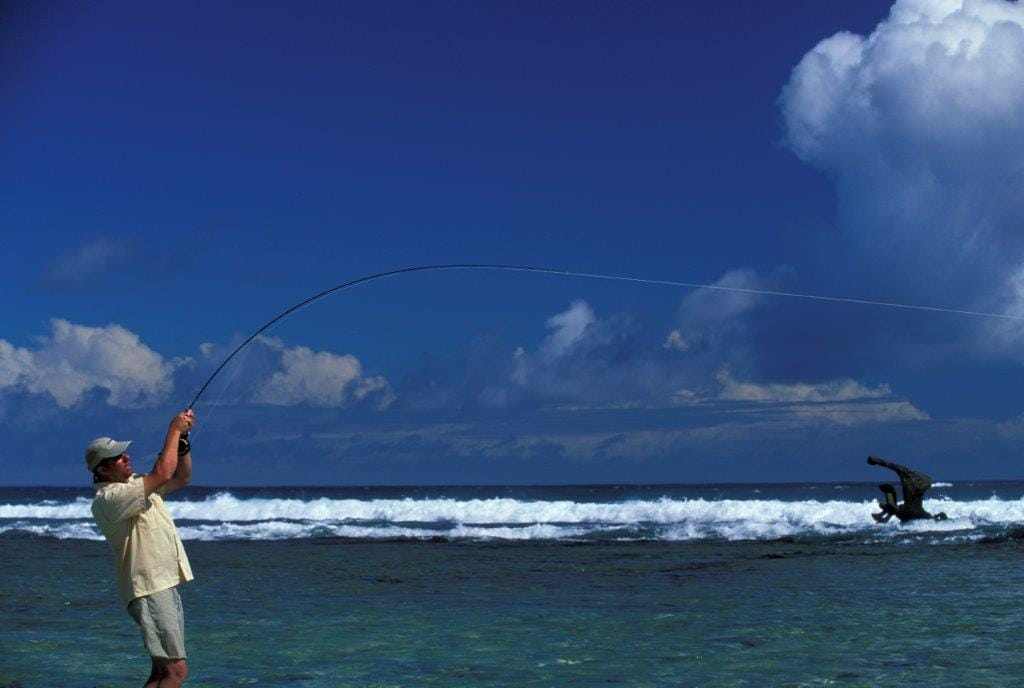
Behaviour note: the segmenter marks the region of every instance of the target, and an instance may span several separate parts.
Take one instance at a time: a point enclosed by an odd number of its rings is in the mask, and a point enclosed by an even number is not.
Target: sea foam
[[[675,541],[698,540],[767,540],[785,537],[831,537],[866,531],[876,535],[922,532],[937,534],[1024,523],[1024,499],[1010,500],[994,498],[958,502],[948,498],[925,500],[929,512],[945,511],[950,520],[898,524],[895,519],[879,529],[870,516],[877,506],[872,500],[813,500],[668,498],[594,502],[563,500],[534,500],[505,497],[467,499],[443,498],[357,499],[239,497],[225,490],[198,501],[168,499],[167,505],[185,540],[272,540],[329,537],[369,539],[422,538],[509,540],[645,539]],[[93,522],[87,497],[61,502],[46,500],[28,504],[0,504],[0,533],[71,539],[101,539]]]

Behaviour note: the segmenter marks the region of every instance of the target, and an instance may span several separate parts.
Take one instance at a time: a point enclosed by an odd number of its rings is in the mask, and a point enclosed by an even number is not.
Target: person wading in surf
[[[878,502],[882,512],[871,515],[878,524],[888,522],[894,514],[901,522],[905,521],[923,519],[946,520],[947,516],[943,511],[933,516],[923,508],[923,495],[932,486],[932,479],[928,476],[901,465],[871,455],[867,459],[867,464],[883,466],[896,472],[900,478],[904,501],[898,505],[894,486],[882,483],[879,488],[885,495],[885,502]]]
[[[184,643],[184,616],[176,585],[193,579],[191,568],[173,520],[164,505],[162,497],[188,484],[191,477],[191,453],[187,435],[196,422],[193,412],[190,408],[171,419],[162,448],[150,474],[134,475],[127,450],[132,441],[116,441],[108,437],[97,438],[89,446],[84,457],[96,490],[91,512],[115,554],[118,590],[129,614],[140,627],[145,646],[151,657],[151,673],[144,688],[178,688],[188,676]]]

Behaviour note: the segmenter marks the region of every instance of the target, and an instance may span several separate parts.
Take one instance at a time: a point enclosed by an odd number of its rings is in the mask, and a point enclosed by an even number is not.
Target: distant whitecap
[[[942,496],[924,502],[930,512],[946,511],[949,521],[875,524],[870,514],[878,508],[874,500],[667,498],[593,502],[579,502],[567,499],[467,498],[452,497],[380,499],[317,497],[297,498],[241,497],[224,490],[197,501],[168,501],[167,505],[184,540],[281,540],[331,537],[366,539],[435,539],[499,541],[616,540],[694,541],[707,540],[741,541],[786,538],[831,538],[859,534],[872,538],[905,537],[916,534],[938,535],[976,533],[986,529],[1003,529],[1024,522],[1024,499],[991,498],[959,501]],[[26,504],[0,504],[0,538],[13,536],[93,540],[103,539],[91,518],[89,499],[81,497],[59,503],[49,500]]]

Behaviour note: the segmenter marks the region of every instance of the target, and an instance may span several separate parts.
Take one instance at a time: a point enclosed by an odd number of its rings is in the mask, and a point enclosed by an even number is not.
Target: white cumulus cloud
[[[252,396],[252,402],[284,406],[304,404],[322,407],[340,407],[365,400],[372,401],[380,408],[388,406],[395,398],[387,379],[380,376],[369,377],[364,375],[360,361],[355,356],[348,354],[340,355],[325,351],[315,351],[303,346],[288,348],[276,340],[264,339],[263,343],[281,352],[281,364],[283,369],[273,373],[266,381],[259,385]]]
[[[782,96],[790,146],[802,158],[841,174],[871,166],[899,168],[909,165],[920,167],[918,173],[951,174],[958,177],[990,168],[981,164],[981,154],[989,158],[996,171],[1019,168],[1019,142],[1005,140],[1004,135],[1022,131],[1021,114],[1024,107],[1024,5],[1003,0],[897,0],[888,18],[868,37],[842,32],[822,41],[801,60]]]
[[[91,390],[106,390],[108,404],[119,407],[135,407],[153,405],[166,399],[173,387],[172,374],[177,367],[186,363],[187,359],[167,360],[144,344],[137,335],[117,324],[95,327],[75,324],[57,318],[50,320],[51,332],[49,336],[41,337],[37,348],[16,347],[6,340],[0,340],[0,391],[22,390],[34,394],[49,394],[62,409],[74,406]]]
[[[660,353],[660,348],[640,346],[636,341],[635,327],[624,318],[599,319],[590,305],[580,299],[572,303],[567,309],[548,318],[545,322],[549,332],[531,353],[521,347],[514,352],[509,380],[515,393],[559,403],[621,403],[652,394],[652,390],[662,384],[660,366],[649,348]],[[492,389],[483,399],[488,402],[509,400],[507,394],[498,395]]]
[[[866,36],[843,32],[823,40],[798,63],[780,99],[786,126],[786,141],[799,158],[830,173],[837,187],[842,235],[856,253],[846,259],[864,267],[855,274],[872,281],[897,279],[900,293],[928,302],[947,302],[979,310],[1021,310],[1019,276],[1024,265],[1024,235],[1019,224],[1024,212],[1024,3],[1001,0],[896,0],[888,17]],[[990,343],[1005,343],[1007,338],[986,336]]]
[[[571,304],[569,309],[549,318],[546,323],[547,327],[552,331],[539,346],[538,353],[547,361],[552,361],[566,354],[574,344],[582,339],[587,328],[595,322],[595,315],[590,305],[580,299]]]
[[[569,356],[575,346],[583,342],[588,329],[596,322],[596,317],[592,308],[585,301],[577,300],[566,310],[548,318],[545,324],[551,331],[539,344],[535,353],[529,356],[522,347],[518,347],[514,353],[514,366],[511,380],[520,385],[535,384],[545,388],[551,387],[556,388],[561,385],[551,383],[559,362]]]

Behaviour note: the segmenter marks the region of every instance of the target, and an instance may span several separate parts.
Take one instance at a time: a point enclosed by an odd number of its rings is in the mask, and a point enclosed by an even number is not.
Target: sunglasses
[[[117,456],[105,459],[98,464],[97,467],[98,468],[107,464],[119,461],[129,455],[125,452]]]

